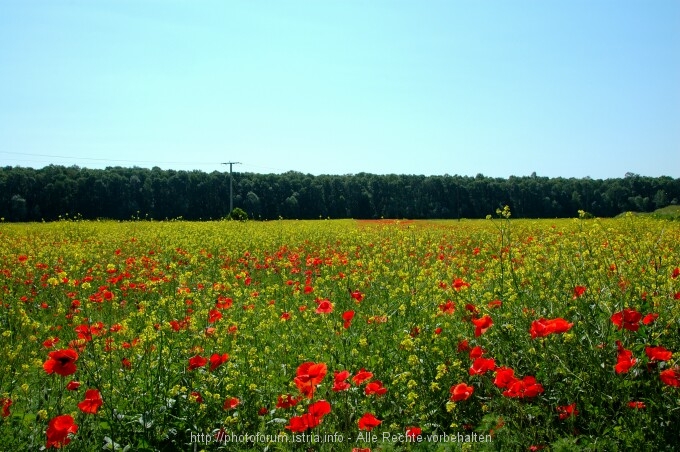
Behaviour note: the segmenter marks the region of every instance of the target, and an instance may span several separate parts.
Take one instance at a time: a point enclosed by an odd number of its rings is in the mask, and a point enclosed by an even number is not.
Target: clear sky
[[[443,1],[383,0],[243,1],[217,0],[0,0],[0,164],[39,168],[51,164],[82,167],[133,166],[183,170],[229,171],[221,162],[238,161],[234,172],[280,173],[291,170],[314,174],[389,174],[527,176],[611,178],[630,172],[648,176],[680,176],[680,0],[447,0]]]

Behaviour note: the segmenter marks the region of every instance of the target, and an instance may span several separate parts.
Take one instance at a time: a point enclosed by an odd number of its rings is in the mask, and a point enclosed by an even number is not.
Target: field
[[[0,224],[0,443],[5,450],[63,449],[68,450],[346,450],[674,450],[680,418],[680,223],[656,218],[628,216],[616,219],[514,220],[507,209],[486,220],[421,222],[339,220],[251,222],[104,222],[64,221],[40,224]]]

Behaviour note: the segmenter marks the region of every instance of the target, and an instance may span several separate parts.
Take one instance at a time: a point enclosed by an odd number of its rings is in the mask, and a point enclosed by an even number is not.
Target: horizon
[[[559,0],[545,4],[526,0],[507,2],[430,1],[419,5],[404,1],[336,2],[291,1],[264,5],[245,1],[189,3],[183,0],[126,2],[34,1],[0,3],[0,57],[5,63],[0,75],[0,165],[39,169],[51,164],[96,169],[114,166],[228,172],[222,162],[235,161],[234,173],[279,174],[291,171],[318,176],[355,174],[444,176],[526,177],[614,179],[633,173],[647,177],[680,176],[680,2],[590,2]]]

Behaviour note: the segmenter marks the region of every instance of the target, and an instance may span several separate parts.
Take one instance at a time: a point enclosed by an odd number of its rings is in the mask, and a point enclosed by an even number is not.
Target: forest
[[[254,220],[340,218],[372,219],[379,218],[441,219],[483,218],[506,204],[516,218],[555,218],[576,217],[578,209],[600,217],[612,217],[626,211],[648,212],[677,202],[680,197],[680,180],[669,177],[649,177],[628,173],[622,178],[608,179],[539,177],[535,174],[520,177],[494,178],[479,174],[475,177],[455,175],[428,176],[420,175],[379,175],[363,173],[348,175],[312,175],[292,171],[281,174],[232,173],[233,206],[244,211]],[[215,220],[227,217],[230,212],[230,173],[119,167],[96,169],[51,165],[40,169],[7,166],[0,168],[0,216],[6,221],[52,221],[67,217],[71,218],[128,220],[133,219],[155,219]]]

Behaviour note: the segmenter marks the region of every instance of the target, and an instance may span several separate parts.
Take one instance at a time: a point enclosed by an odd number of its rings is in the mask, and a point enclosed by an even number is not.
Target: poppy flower
[[[210,366],[208,370],[213,371],[229,359],[229,355],[227,353],[221,354],[215,353],[210,357],[209,362],[210,360]]]
[[[675,279],[679,277],[677,276],[680,276],[680,269],[679,267],[675,267],[671,275],[671,278]]]
[[[452,315],[455,311],[455,305],[451,300],[447,300],[447,302],[439,305],[439,310],[444,314]]]
[[[643,317],[642,322],[644,325],[648,325],[654,322],[659,316],[659,314],[655,313],[651,313],[646,315]]]
[[[332,304],[329,300],[325,299],[320,301],[317,308],[315,312],[318,314],[328,314],[332,312],[333,310],[333,306]]]
[[[471,287],[469,286],[471,285],[460,278],[455,278],[453,282],[452,281],[452,286],[456,291],[460,290],[463,288]]]
[[[422,430],[420,427],[414,426],[410,426],[405,428],[406,437],[412,440],[418,437],[422,434]]]
[[[301,400],[296,398],[289,394],[287,395],[279,395],[277,399],[276,408],[285,409],[287,409],[296,405],[296,404]]]
[[[284,427],[292,432],[304,432],[309,428],[306,420],[304,416],[295,416],[290,419],[289,424]]]
[[[361,302],[364,298],[365,295],[360,292],[361,291],[356,290],[350,293],[351,297],[351,298],[355,300],[357,303]]]
[[[66,389],[70,391],[74,391],[78,389],[80,387],[81,383],[77,381],[73,380],[66,385]]]
[[[587,288],[584,286],[576,285],[573,290],[573,294],[572,299],[576,299],[582,296],[586,292]]]
[[[211,309],[209,312],[208,319],[208,323],[215,323],[215,322],[223,317],[222,313],[219,310],[215,309]]]
[[[468,340],[463,340],[459,342],[457,346],[457,350],[459,353],[470,350],[469,344]]]
[[[344,320],[343,327],[344,329],[348,329],[355,314],[355,311],[351,310],[343,313],[342,316],[343,322]]]
[[[306,397],[312,399],[314,391],[316,387],[324,378],[327,372],[327,367],[325,363],[305,362],[298,367],[297,371],[297,375],[294,379],[294,382],[298,388]]]
[[[325,400],[320,400],[311,404],[308,409],[308,413],[316,418],[320,419],[327,414],[331,413],[331,407],[330,403]]]
[[[534,397],[545,391],[541,384],[537,383],[535,377],[531,376],[525,376],[522,380],[516,379],[508,385],[507,389],[503,393],[504,396],[514,398]]]
[[[61,415],[50,420],[46,432],[47,439],[46,448],[54,447],[57,448],[68,445],[71,440],[70,435],[74,435],[77,433],[78,427],[75,423],[73,417],[69,415]]]
[[[369,413],[365,413],[358,421],[358,426],[360,430],[370,431],[374,428],[380,425],[382,421],[376,418],[373,414]]]
[[[336,392],[347,390],[352,386],[346,381],[350,374],[347,370],[339,371],[334,372],[334,382],[332,390]]]
[[[680,368],[676,367],[670,368],[665,370],[660,373],[660,378],[663,383],[670,386],[676,387],[680,387]]]
[[[475,326],[475,336],[478,337],[489,329],[493,324],[493,320],[489,315],[485,315],[485,316],[479,319],[472,319],[472,322]]]
[[[562,318],[550,319],[540,318],[540,319],[533,321],[530,328],[530,332],[532,339],[539,337],[544,337],[554,333],[563,333],[569,330],[574,325]]]
[[[623,310],[613,314],[611,317],[611,321],[617,326],[619,330],[626,329],[634,332],[638,331],[639,327],[639,322],[642,318],[642,314],[633,309],[627,308]]]
[[[639,409],[645,409],[646,407],[645,403],[641,401],[632,401],[628,402],[628,408]]]
[[[654,347],[646,347],[645,352],[650,360],[661,361],[669,361],[672,357],[672,352],[668,350],[661,346]]]
[[[61,376],[67,376],[76,372],[77,368],[75,362],[78,358],[78,354],[75,350],[67,349],[62,349],[60,350],[53,351],[48,354],[49,358],[43,365],[44,370],[49,374],[56,373]]]
[[[387,392],[387,388],[384,387],[381,381],[376,380],[368,383],[365,387],[365,393],[368,397],[368,395],[376,395],[378,396],[383,395]]]
[[[481,375],[489,371],[493,371],[496,367],[494,358],[485,358],[479,357],[473,361],[472,365],[469,370],[469,375]]]
[[[193,370],[197,369],[206,365],[208,361],[208,359],[198,355],[195,356],[189,359],[189,363],[188,370]]]
[[[366,371],[363,367],[352,379],[355,385],[359,386],[360,385],[364,382],[372,378],[374,374],[368,371]]]
[[[559,415],[559,420],[564,420],[570,417],[574,417],[580,413],[576,408],[576,403],[572,403],[572,404],[564,406],[557,406],[556,409]]]
[[[474,388],[464,383],[460,383],[453,386],[449,389],[451,394],[450,400],[455,402],[467,400],[474,392]]]
[[[96,389],[88,389],[85,394],[85,400],[81,402],[77,405],[80,410],[84,413],[91,414],[96,414],[99,408],[103,405],[103,401],[100,392]]]
[[[623,373],[627,373],[630,369],[637,361],[632,355],[632,351],[624,349],[620,341],[616,341],[618,350],[617,363],[614,367],[617,374]]]
[[[2,411],[1,416],[3,417],[7,417],[11,414],[9,409],[13,402],[10,398],[0,398],[0,405],[2,405]]]
[[[470,350],[469,354],[469,358],[474,360],[475,359],[481,357],[484,353],[484,349],[480,346],[476,346]]]
[[[501,367],[496,369],[496,376],[494,380],[494,385],[501,389],[505,389],[518,379],[514,376],[514,369],[506,367]]]
[[[236,408],[240,403],[239,399],[235,397],[228,397],[225,401],[223,407],[224,410],[228,410]]]
[[[199,404],[202,404],[204,400],[203,399],[200,393],[196,391],[192,391],[190,394],[190,399],[188,400],[192,400],[195,402]]]

